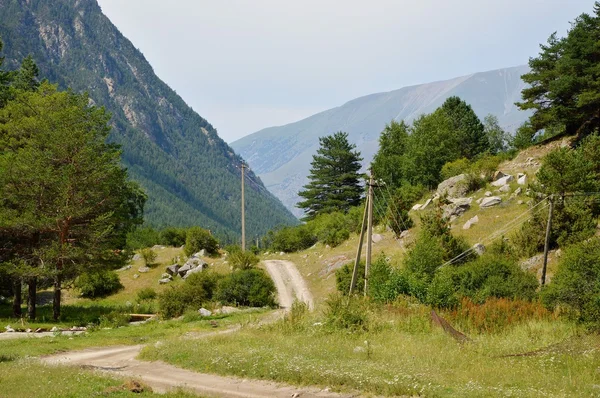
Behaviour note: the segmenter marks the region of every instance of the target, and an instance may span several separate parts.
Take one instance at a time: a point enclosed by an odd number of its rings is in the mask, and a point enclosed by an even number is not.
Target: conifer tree
[[[305,190],[298,194],[305,199],[296,206],[305,210],[305,219],[310,220],[318,215],[338,211],[346,212],[350,208],[359,204],[363,190],[360,183],[361,176],[359,172],[362,159],[359,152],[355,150],[356,146],[348,142],[348,134],[340,131],[333,135],[319,138],[320,146],[313,158],[309,177],[310,183],[304,186]]]
[[[405,155],[409,139],[409,131],[410,127],[403,121],[399,122],[393,121],[386,126],[379,138],[379,149],[372,162],[372,169],[373,173],[377,178],[382,180],[391,187],[399,187],[402,180],[407,178],[403,169]]]
[[[451,127],[456,137],[460,150],[460,157],[471,159],[479,154],[489,150],[489,144],[484,130],[484,126],[473,110],[471,106],[456,96],[448,98],[440,108],[448,117],[451,123]]]

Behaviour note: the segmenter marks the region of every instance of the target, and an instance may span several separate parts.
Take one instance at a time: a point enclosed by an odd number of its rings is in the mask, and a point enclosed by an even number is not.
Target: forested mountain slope
[[[236,238],[240,230],[240,158],[219,136],[211,124],[196,113],[178,95],[156,76],[150,64],[128,39],[124,37],[104,14],[95,0],[0,0],[0,36],[5,43],[4,52],[7,69],[16,68],[23,57],[31,54],[39,66],[42,77],[59,84],[62,88],[71,87],[76,91],[87,91],[96,104],[105,106],[113,115],[111,140],[123,145],[123,160],[132,178],[141,184],[149,197],[146,207],[146,220],[153,225],[199,225],[212,230],[221,237]],[[278,225],[297,222],[280,202],[264,188],[261,181],[250,170],[247,174],[247,229],[249,237],[257,236]]]
[[[280,198],[285,205],[297,215],[301,213],[295,206],[298,201],[298,192],[306,182],[312,156],[318,147],[318,138],[341,130],[349,133],[349,139],[362,152],[364,165],[370,163],[377,148],[379,134],[392,119],[410,121],[423,114],[432,112],[451,96],[458,96],[470,104],[481,119],[489,113],[497,116],[501,125],[507,130],[514,131],[530,114],[517,109],[514,103],[520,100],[524,84],[520,77],[529,70],[527,65],[474,74],[444,81],[402,88],[394,91],[369,95],[352,100],[339,107],[328,110],[291,124],[267,128],[236,141],[230,145],[248,161],[272,192]]]

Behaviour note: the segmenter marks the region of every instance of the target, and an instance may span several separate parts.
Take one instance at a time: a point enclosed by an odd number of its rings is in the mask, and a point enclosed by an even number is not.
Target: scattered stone
[[[131,265],[127,265],[123,267],[116,270],[118,272],[120,272],[128,270],[132,268],[132,266]]]
[[[8,333],[11,333],[16,331],[10,326],[12,325],[8,325],[5,327],[5,331]]]
[[[199,314],[204,317],[207,317],[212,315],[212,312],[204,308],[200,308],[198,311]]]
[[[326,245],[325,248],[325,249],[329,249],[332,247],[330,245]]]
[[[521,205],[525,202],[522,200],[521,200],[517,201],[518,206],[519,205]]]
[[[469,229],[475,224],[479,222],[479,219],[477,215],[476,215],[470,219],[464,224],[463,229],[465,230]]]
[[[37,328],[35,331],[35,333],[39,333],[43,331],[43,329],[41,328]]]
[[[416,211],[420,210],[421,205],[417,203],[417,204],[414,205],[411,210]]]
[[[32,329],[28,328],[24,331],[27,333],[31,333],[32,331]]]
[[[514,180],[514,177],[511,175],[507,175],[491,183],[492,186],[501,187],[505,185],[506,185]]]
[[[144,267],[140,267],[138,270],[138,272],[142,273],[146,273],[150,271],[150,268],[145,266]]]
[[[410,231],[409,230],[405,230],[403,231],[402,231],[399,237],[402,239],[403,239],[407,238],[410,234]]]
[[[489,197],[492,196],[492,192],[488,191],[487,190],[484,194],[485,197]]]
[[[480,243],[478,243],[474,245],[473,248],[476,254],[480,256],[484,254],[486,249],[484,245]]]
[[[501,197],[495,196],[491,196],[493,197],[487,197],[482,200],[480,204],[480,208],[487,208],[495,206],[501,203],[502,201]]]
[[[151,248],[154,250],[160,250],[165,249],[165,246],[159,245],[155,245]]]
[[[234,313],[240,312],[241,310],[235,307],[228,306],[224,306],[214,312],[216,313],[214,314],[221,314],[228,315]]]
[[[505,185],[501,187],[500,187],[498,191],[502,193],[508,193],[512,190],[511,189],[509,185]]]
[[[452,200],[452,198],[450,203],[444,206],[443,217],[451,220],[460,216],[469,209],[473,198],[460,198]]]
[[[170,278],[163,278],[158,281],[160,285],[161,284],[166,284],[172,281],[172,279]]]
[[[172,276],[177,275],[177,273],[180,267],[178,264],[174,264],[167,267],[166,268],[166,273],[167,273]]]
[[[382,241],[383,240],[383,236],[379,234],[373,234],[372,237],[372,242],[374,243],[378,243]]]
[[[133,261],[137,261],[142,259],[141,255],[139,254],[135,254],[132,259]]]
[[[443,181],[439,184],[436,193],[437,195],[442,196],[446,195],[451,198],[458,197],[464,197],[468,192],[468,187],[466,183],[467,177],[465,174],[461,174]]]
[[[354,353],[361,353],[365,351],[365,347],[361,346],[356,346],[353,350]]]
[[[507,176],[507,174],[506,174],[501,171],[496,171],[493,176],[492,180],[495,181],[500,180],[498,179],[503,178]]]
[[[204,268],[199,266],[199,267],[194,268],[185,273],[185,274],[183,277],[183,279],[187,279],[190,275],[200,272],[202,272],[203,269]]]
[[[192,255],[194,256],[191,257],[197,258],[206,256],[205,255],[205,249],[203,249],[198,252]]]
[[[537,267],[537,266],[542,264],[543,260],[543,254],[539,254],[521,262],[520,264],[521,268],[525,271],[529,271]]]
[[[163,273],[161,276],[161,279],[168,278],[168,279],[172,279],[172,275],[171,275],[167,273]]]
[[[513,195],[516,196],[520,195],[522,193],[522,189],[523,188],[519,187],[514,191]]]
[[[483,198],[480,198],[476,200],[476,202],[478,205],[482,202]]]
[[[319,272],[319,275],[324,276],[331,273],[336,270],[340,268],[350,260],[346,257],[347,256],[341,255],[328,259],[326,264],[324,268]]]
[[[423,210],[423,209],[427,208],[432,201],[432,199],[427,199],[425,203],[422,206],[421,205],[419,210]]]
[[[527,183],[527,175],[519,173],[517,177],[517,183],[520,185],[526,185]]]
[[[51,332],[57,332],[61,330],[57,327],[55,326],[51,328],[50,331]]]
[[[135,279],[139,278],[139,274],[134,274],[133,277],[133,279]]]
[[[561,250],[560,248],[555,251],[555,256],[558,258],[562,256],[562,248]]]
[[[279,254],[280,256],[284,256],[286,254],[284,252],[280,252]]]

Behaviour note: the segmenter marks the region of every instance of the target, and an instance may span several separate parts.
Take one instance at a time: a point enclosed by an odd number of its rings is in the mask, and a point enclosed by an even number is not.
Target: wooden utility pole
[[[241,246],[242,244],[242,251],[245,251],[245,186],[244,188],[245,183],[244,179],[245,169],[246,167],[244,163],[242,163],[241,168],[241,225],[242,241]]]
[[[351,296],[356,285],[357,275],[360,260],[364,238],[365,233],[367,225],[368,206],[369,202],[369,197],[367,196],[365,203],[365,207],[361,226],[359,242],[353,270],[353,272],[349,291],[349,295]]]
[[[372,172],[370,172],[370,177],[369,181],[367,211],[368,209],[367,218],[367,245],[366,252],[365,275],[365,279],[364,292],[365,298],[368,294],[368,285],[370,268],[371,264],[372,244],[373,213],[373,189],[374,181]]]
[[[543,286],[545,285],[546,277],[547,264],[549,248],[551,232],[552,222],[554,203],[554,199],[553,195],[548,196],[549,205],[549,209],[545,240],[544,252],[542,273],[541,280],[541,285]]]

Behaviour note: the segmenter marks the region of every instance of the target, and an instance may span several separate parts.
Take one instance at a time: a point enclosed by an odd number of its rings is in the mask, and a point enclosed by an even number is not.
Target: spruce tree
[[[356,145],[348,143],[348,134],[340,131],[333,135],[319,138],[320,146],[313,158],[309,177],[310,183],[304,186],[305,190],[298,194],[305,199],[296,205],[305,210],[305,220],[310,220],[318,215],[338,211],[345,212],[350,208],[359,204],[363,190],[360,183],[361,177],[359,173],[362,159],[359,152],[355,151]]]

